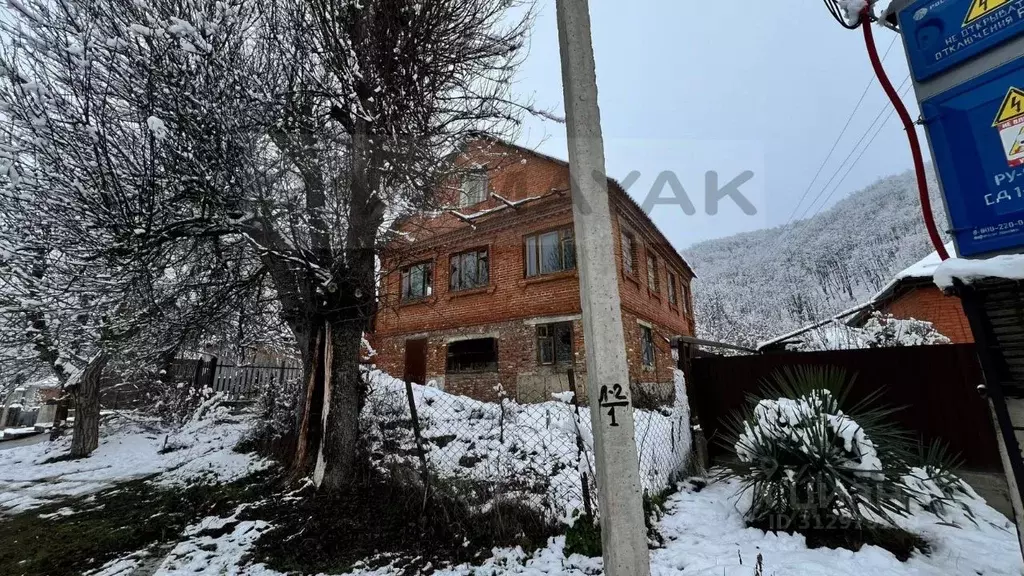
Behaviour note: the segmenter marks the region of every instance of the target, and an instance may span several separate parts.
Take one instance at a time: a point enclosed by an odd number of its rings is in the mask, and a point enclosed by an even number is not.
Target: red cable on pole
[[[880,83],[898,114],[906,132],[913,158],[918,187],[920,202],[926,227],[931,241],[941,260],[949,260],[949,255],[942,242],[933,218],[921,148],[915,126],[906,107],[888,78],[878,54],[873,37],[871,25],[870,2],[861,13],[861,24],[867,50],[875,73]]]

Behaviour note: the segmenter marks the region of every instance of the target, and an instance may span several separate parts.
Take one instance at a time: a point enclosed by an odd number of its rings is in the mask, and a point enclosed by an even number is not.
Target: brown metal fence
[[[967,468],[982,471],[1000,471],[1001,465],[994,430],[987,402],[976,388],[984,382],[973,344],[810,352],[791,352],[763,355],[699,358],[692,360],[690,391],[692,403],[707,436],[711,458],[725,454],[718,440],[723,418],[742,407],[750,394],[758,394],[763,388],[767,377],[787,366],[838,366],[857,377],[849,396],[854,403],[877,390],[882,390],[881,404],[902,408],[895,416],[897,423],[926,443],[934,439],[941,440],[962,457]]]

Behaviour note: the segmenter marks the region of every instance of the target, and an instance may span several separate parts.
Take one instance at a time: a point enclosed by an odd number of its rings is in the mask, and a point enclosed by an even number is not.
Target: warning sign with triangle
[[[1006,95],[994,121],[993,126],[998,126],[1001,124],[1012,121],[1018,118],[1024,117],[1024,90],[1015,87],[1011,87]]]
[[[973,0],[963,23],[963,27],[967,26],[1001,7],[1014,1],[1015,0]]]
[[[999,132],[1007,159],[1009,166],[1015,168],[1024,164],[1024,123],[1020,122],[1013,122],[1002,125]]]

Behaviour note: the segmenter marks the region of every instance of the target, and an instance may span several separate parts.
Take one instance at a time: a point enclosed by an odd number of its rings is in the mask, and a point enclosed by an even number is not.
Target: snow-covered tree
[[[884,178],[812,217],[783,226],[698,243],[682,252],[697,274],[693,290],[698,333],[705,338],[750,346],[831,317],[871,298],[901,270],[928,255],[933,250],[924,227],[913,172],[908,172]],[[933,174],[928,181],[933,195],[933,210],[937,223],[946,221]]]
[[[87,0],[77,3],[13,0],[0,101],[6,130],[3,171],[7,175],[9,268],[20,272],[11,290],[20,303],[8,311],[12,326],[33,325],[31,342],[42,361],[60,371],[69,363],[82,370],[148,342],[159,343],[164,356],[201,331],[220,330],[243,293],[270,291],[303,361],[304,375],[294,467],[302,473],[317,452],[316,478],[334,489],[347,483],[355,467],[358,416],[364,393],[358,367],[361,338],[375,311],[378,255],[388,223],[412,210],[433,205],[438,184],[452,172],[453,152],[472,134],[510,135],[522,110],[509,90],[511,77],[522,55],[531,14],[514,0],[225,0]]]
[[[251,283],[255,265],[245,258],[247,247],[242,238],[221,238],[207,217],[211,209],[203,200],[202,190],[229,188],[241,157],[221,145],[236,138],[221,138],[223,123],[203,121],[221,115],[216,98],[236,88],[220,85],[232,68],[231,58],[242,55],[247,22],[236,7],[218,2],[166,2],[163,7],[198,24],[198,28],[180,18],[159,15],[159,11],[143,2],[44,2],[11,2],[12,18],[1,25],[5,36],[0,84],[0,171],[6,178],[0,210],[0,289],[6,304],[0,311],[4,343],[8,349],[34,349],[36,361],[49,367],[77,401],[72,456],[86,456],[98,443],[99,381],[105,367],[112,361],[121,364],[121,373],[167,364],[183,341],[193,338]],[[170,133],[166,118],[187,118],[186,128]],[[205,77],[208,90],[195,90]]]

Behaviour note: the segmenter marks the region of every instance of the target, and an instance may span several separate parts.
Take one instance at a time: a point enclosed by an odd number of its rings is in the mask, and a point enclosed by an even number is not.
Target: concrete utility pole
[[[590,24],[588,0],[556,0],[566,118],[575,230],[586,354],[587,383],[595,442],[599,510],[602,533],[604,571],[607,576],[649,576],[650,567],[639,477],[637,452],[613,238]]]

